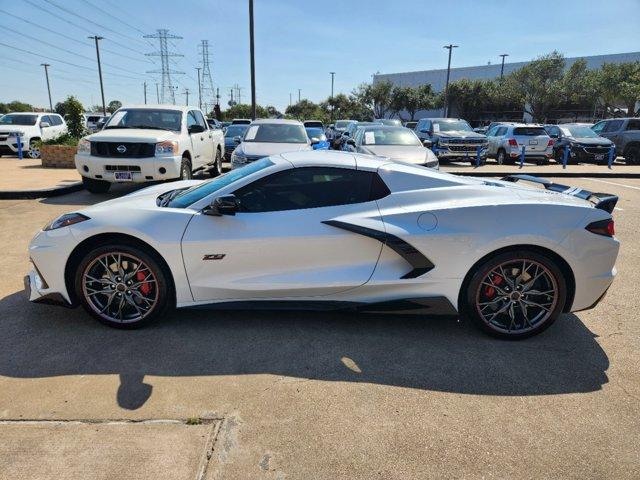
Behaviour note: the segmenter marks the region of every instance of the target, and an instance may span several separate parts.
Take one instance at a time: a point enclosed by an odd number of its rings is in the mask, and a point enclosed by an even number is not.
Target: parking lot
[[[150,327],[135,331],[118,331],[101,326],[82,311],[28,303],[21,280],[28,268],[27,244],[35,231],[56,215],[127,192],[117,187],[110,195],[92,195],[84,191],[46,200],[0,200],[0,236],[4,252],[0,259],[4,279],[0,284],[0,470],[6,478],[139,478],[148,479],[207,478],[243,479],[252,478],[638,478],[640,474],[640,365],[637,303],[640,263],[637,233],[640,229],[640,179],[562,179],[562,183],[620,195],[615,215],[617,235],[622,243],[618,264],[619,275],[605,299],[593,310],[566,315],[542,335],[518,343],[491,339],[458,319],[387,314],[177,311]]]

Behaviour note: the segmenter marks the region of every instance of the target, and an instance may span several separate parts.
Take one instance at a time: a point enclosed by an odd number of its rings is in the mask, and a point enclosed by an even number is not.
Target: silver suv
[[[525,161],[529,162],[533,161],[540,165],[548,162],[553,154],[553,141],[545,130],[543,126],[522,124],[498,124],[490,128],[486,135],[488,139],[488,156],[495,157],[499,164],[515,163],[519,159],[523,146],[525,149]]]

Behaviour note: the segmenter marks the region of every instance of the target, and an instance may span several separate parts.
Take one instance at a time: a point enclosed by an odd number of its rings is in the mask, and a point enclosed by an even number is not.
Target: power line
[[[120,22],[130,28],[144,35],[146,32],[128,23],[104,9],[93,3],[88,0],[82,0],[86,3],[93,8],[99,11]]]

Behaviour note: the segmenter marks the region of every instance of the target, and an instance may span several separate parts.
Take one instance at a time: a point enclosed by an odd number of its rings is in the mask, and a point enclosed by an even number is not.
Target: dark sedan
[[[587,124],[573,124],[551,125],[545,126],[545,129],[554,140],[553,155],[555,160],[560,163],[563,161],[564,150],[568,146],[570,149],[570,154],[568,158],[568,163],[607,163],[610,150],[614,147],[614,143],[610,140],[600,136],[593,131]]]
[[[226,127],[224,132],[225,150],[225,160],[230,161],[232,153],[238,144],[240,142],[236,142],[236,138],[242,138],[249,126],[245,124],[233,124]]]

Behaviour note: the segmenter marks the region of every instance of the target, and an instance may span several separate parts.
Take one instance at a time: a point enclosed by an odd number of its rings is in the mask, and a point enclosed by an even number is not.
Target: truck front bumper
[[[131,172],[131,178],[130,182],[139,183],[161,180],[167,180],[179,178],[182,160],[181,156],[152,157],[144,158],[122,158],[100,157],[83,154],[76,154],[75,159],[76,170],[84,177],[106,181],[114,183],[118,182],[115,178],[115,172]]]

